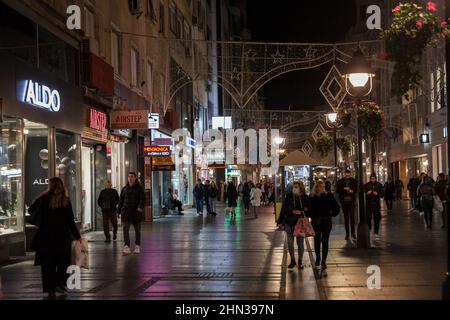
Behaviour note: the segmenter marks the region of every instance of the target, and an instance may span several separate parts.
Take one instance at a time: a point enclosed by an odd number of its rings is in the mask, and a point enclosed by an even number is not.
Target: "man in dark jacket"
[[[407,188],[409,192],[411,210],[415,210],[417,206],[417,190],[419,186],[421,181],[420,181],[419,177],[415,176],[416,177],[411,177],[408,183]]]
[[[356,180],[351,175],[351,171],[347,169],[345,172],[345,177],[337,182],[337,186],[336,191],[337,191],[344,215],[345,220],[346,240],[349,240],[350,231],[351,229],[351,235],[354,240],[356,240],[355,225],[355,195],[357,191],[357,184]]]
[[[124,244],[123,254],[131,254],[130,245],[130,239],[129,234],[130,224],[132,224],[134,228],[136,236],[134,253],[139,255],[140,251],[141,229],[141,224],[143,220],[144,208],[145,204],[144,197],[144,191],[138,180],[135,172],[130,172],[128,175],[128,184],[122,189],[119,203],[118,210],[124,223],[124,238],[125,246]]]
[[[103,223],[104,233],[106,238],[105,242],[110,244],[111,240],[109,229],[109,223],[111,222],[113,228],[113,240],[116,241],[117,239],[117,232],[118,228],[117,217],[117,206],[119,202],[119,195],[117,191],[112,188],[112,184],[110,180],[105,181],[105,189],[101,191],[97,202],[102,211]]]
[[[370,182],[364,185],[364,190],[366,197],[366,213],[367,221],[370,231],[372,227],[372,216],[374,221],[374,230],[375,240],[380,240],[379,231],[380,224],[381,218],[381,210],[380,199],[384,197],[384,193],[383,186],[377,180],[375,173],[372,173],[370,177]]]
[[[398,200],[402,200],[402,194],[404,187],[404,185],[402,181],[401,181],[399,177],[398,176],[395,182],[396,194],[397,201]]]
[[[201,179],[198,179],[197,182],[196,186],[194,188],[193,192],[196,204],[197,212],[198,215],[203,215],[203,203],[205,194],[204,190],[204,186],[202,184]]]
[[[208,180],[206,180],[205,183],[203,190],[204,190],[204,200],[206,204],[207,211],[207,215],[210,215],[212,211],[210,207],[209,196],[210,198],[210,181]]]

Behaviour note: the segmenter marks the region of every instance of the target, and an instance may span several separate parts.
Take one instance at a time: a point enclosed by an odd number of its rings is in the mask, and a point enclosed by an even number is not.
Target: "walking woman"
[[[255,219],[256,218],[258,217],[257,212],[257,207],[258,209],[261,205],[262,193],[260,184],[256,184],[258,185],[252,187],[250,195],[251,203],[253,207]]]
[[[208,199],[209,203],[209,206],[211,210],[211,213],[214,217],[216,214],[216,200],[219,192],[215,182],[213,181],[212,181],[209,187],[209,195]]]
[[[249,212],[251,192],[251,182],[245,182],[243,186],[242,194],[243,198],[244,208],[244,214],[248,214]]]
[[[287,194],[282,206],[279,218],[277,222],[278,225],[286,231],[288,246],[291,261],[288,267],[290,269],[294,268],[297,264],[295,259],[294,238],[294,232],[295,226],[300,218],[306,217],[309,215],[308,211],[309,201],[303,182],[294,182],[292,192]],[[296,237],[298,252],[298,268],[303,269],[302,261],[304,252],[304,237]]]
[[[420,199],[421,205],[424,212],[424,216],[425,222],[427,226],[427,230],[432,228],[432,218],[433,212],[432,214],[433,204],[433,196],[435,195],[435,191],[433,181],[430,177],[426,176],[423,180],[418,189],[418,195]]]
[[[227,206],[229,209],[231,214],[231,218],[235,218],[236,216],[236,211],[238,195],[238,192],[233,182],[231,180],[228,184],[226,194]]]
[[[75,224],[72,206],[66,190],[61,179],[57,177],[49,179],[49,190],[43,194],[30,206],[29,211],[31,215],[36,217],[36,223],[39,227],[35,237],[32,243],[32,249],[36,251],[35,261],[35,265],[41,265],[43,290],[51,298],[56,298],[56,292],[65,292],[68,275],[66,272],[71,262],[71,244],[74,239],[81,241],[81,236]]]
[[[384,197],[386,204],[388,213],[391,213],[392,211],[393,203],[394,197],[395,199],[396,188],[394,182],[393,182],[391,177],[389,177],[387,182],[386,182],[384,186],[385,194],[385,199]]]
[[[316,235],[314,241],[314,245],[316,256],[315,266],[317,267],[321,266],[322,270],[326,270],[327,266],[326,262],[328,254],[329,242],[329,238],[332,228],[332,217],[339,215],[340,208],[332,193],[326,193],[323,182],[318,180],[314,186],[310,201],[309,214],[312,219],[312,224]]]

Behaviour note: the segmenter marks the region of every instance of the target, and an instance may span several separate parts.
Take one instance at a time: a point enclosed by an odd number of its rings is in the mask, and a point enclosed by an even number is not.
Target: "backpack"
[[[421,186],[420,189],[421,196],[423,200],[433,200],[433,186],[430,184],[425,184]]]

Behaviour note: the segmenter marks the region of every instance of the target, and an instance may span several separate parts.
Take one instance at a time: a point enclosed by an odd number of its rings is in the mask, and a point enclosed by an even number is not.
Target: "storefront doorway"
[[[95,171],[93,155],[94,151],[92,147],[82,146],[81,152],[82,162],[82,228],[84,230],[92,230],[94,226],[93,217],[93,213],[96,211],[94,206],[95,202],[94,195],[95,197],[94,183]]]

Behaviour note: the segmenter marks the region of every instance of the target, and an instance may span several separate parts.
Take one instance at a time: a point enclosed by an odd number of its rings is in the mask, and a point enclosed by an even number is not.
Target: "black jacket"
[[[301,216],[302,215],[296,215],[292,213],[293,210],[297,210],[304,211],[306,217],[310,216],[309,215],[309,205],[310,199],[306,194],[302,194],[299,196],[295,196],[295,199],[293,193],[288,193],[283,203],[281,210],[280,215],[278,219],[277,224],[287,224],[291,226],[291,227],[295,226]]]
[[[411,178],[408,183],[407,188],[409,190],[410,194],[410,196],[414,198],[417,197],[417,190],[420,184],[420,180],[417,178]]]
[[[97,202],[99,206],[102,210],[116,210],[120,199],[117,190],[116,190],[112,188],[107,188],[103,190],[102,190],[97,201]]]
[[[200,186],[198,185],[195,186],[193,192],[194,196],[197,201],[202,200],[204,199],[205,193],[204,186],[201,184]]]
[[[319,196],[312,196],[310,200],[309,215],[311,218],[313,223],[317,222],[323,219],[329,220],[333,217],[338,216],[340,209],[340,207],[333,195],[334,194],[328,193],[323,193]]]
[[[380,206],[380,199],[384,197],[384,190],[382,185],[378,181],[373,184],[374,183],[369,182],[364,185],[364,190],[366,198],[366,201],[367,205],[376,206]],[[370,191],[374,191],[378,193],[375,196],[372,192],[370,195],[366,194]]]
[[[437,181],[434,186],[436,195],[438,195],[441,201],[447,201],[447,181],[445,180],[439,180],[441,181]]]
[[[216,198],[218,195],[218,191],[217,187],[212,188],[214,187],[209,186],[208,191],[208,198]]]
[[[391,199],[391,201],[394,197],[395,191],[396,193],[396,188],[394,182],[386,182],[384,186],[384,190],[385,198],[387,199]]]
[[[139,222],[143,221],[144,215],[136,210],[140,209],[144,210],[145,205],[144,196],[145,198],[144,190],[140,184],[137,182],[131,186],[128,184],[122,189],[118,206],[118,211],[122,216],[122,220],[124,221]]]
[[[351,177],[348,179],[344,178],[339,180],[337,183],[336,191],[339,195],[339,199],[341,203],[350,203],[354,204],[357,191],[357,180]],[[348,187],[353,191],[353,193],[349,193],[343,188]]]
[[[237,203],[238,193],[236,188],[232,183],[228,184],[226,194],[225,196],[227,201],[228,207],[237,207]]]
[[[37,199],[28,209],[30,215],[38,209],[39,219],[39,227],[33,240],[31,246],[32,250],[36,251],[35,261],[35,265],[47,262],[47,259],[51,259],[56,255],[62,257],[70,258],[72,240],[79,240],[81,237],[74,220],[74,216],[72,206],[69,200],[68,205],[63,207],[54,209],[50,208],[50,196],[44,195]]]

